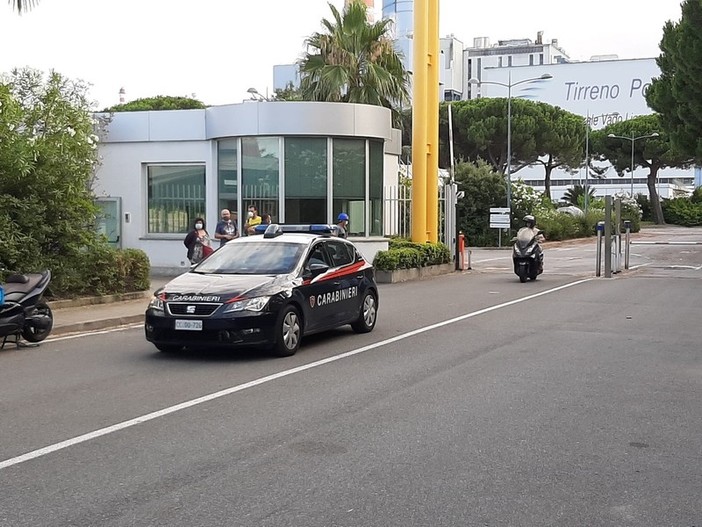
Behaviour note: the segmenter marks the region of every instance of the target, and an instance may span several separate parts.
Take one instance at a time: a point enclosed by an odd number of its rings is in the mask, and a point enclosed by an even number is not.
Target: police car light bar
[[[299,233],[322,234],[332,235],[338,232],[335,226],[326,224],[272,224],[268,225],[257,225],[254,230],[256,234],[264,234],[264,238],[270,238],[278,236],[284,233]]]

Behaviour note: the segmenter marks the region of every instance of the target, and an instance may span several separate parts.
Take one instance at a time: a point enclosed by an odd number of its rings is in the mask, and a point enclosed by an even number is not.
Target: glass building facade
[[[383,141],[363,138],[310,137],[293,136],[220,138],[217,149],[218,201],[220,208],[228,208],[232,211],[245,211],[249,205],[255,205],[261,214],[270,214],[272,223],[335,223],[339,213],[344,212],[350,216],[349,236],[381,236],[383,223]]]

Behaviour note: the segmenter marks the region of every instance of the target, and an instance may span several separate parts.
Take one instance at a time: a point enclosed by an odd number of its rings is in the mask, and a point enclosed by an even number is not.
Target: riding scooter
[[[53,327],[53,314],[48,304],[44,301],[43,296],[51,280],[51,273],[48,269],[40,273],[20,274],[12,274],[8,276],[4,284],[0,286],[2,290],[0,294],[0,337],[2,341],[0,349],[4,348],[5,344],[9,342],[13,343],[18,347],[26,347],[27,344],[20,342],[20,337],[31,343],[39,343],[48,337]]]
[[[540,246],[539,241],[541,235],[536,231],[526,228],[521,228],[514,240],[513,255],[514,271],[517,275],[523,284],[527,279],[536,280],[537,276],[543,272],[543,253]]]

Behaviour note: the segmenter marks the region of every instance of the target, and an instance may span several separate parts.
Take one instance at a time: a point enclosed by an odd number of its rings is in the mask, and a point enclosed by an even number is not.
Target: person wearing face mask
[[[220,240],[220,247],[229,241],[238,237],[238,230],[236,220],[232,218],[232,215],[228,209],[222,209],[221,214],[221,220],[217,225],[215,231],[215,238]]]
[[[209,234],[205,227],[205,222],[203,218],[196,218],[194,222],[193,228],[186,236],[184,243],[187,249],[187,257],[191,264],[197,264],[209,256],[213,251]]]
[[[255,234],[255,226],[260,225],[262,220],[258,213],[256,206],[250,205],[248,208],[247,216],[247,220],[244,228],[244,232],[248,235]]]

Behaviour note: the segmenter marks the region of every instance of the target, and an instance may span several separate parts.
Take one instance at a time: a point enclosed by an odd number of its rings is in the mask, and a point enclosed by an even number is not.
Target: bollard
[[[602,239],[604,231],[604,221],[598,222],[596,227],[597,239],[596,262],[596,276],[599,277],[601,276],[601,268],[602,246]]]
[[[458,236],[458,256],[459,270],[466,270],[465,261],[465,236],[461,231]]]
[[[631,221],[625,219],[624,223],[625,229],[625,263],[624,267],[627,271],[629,269],[630,247]]]

